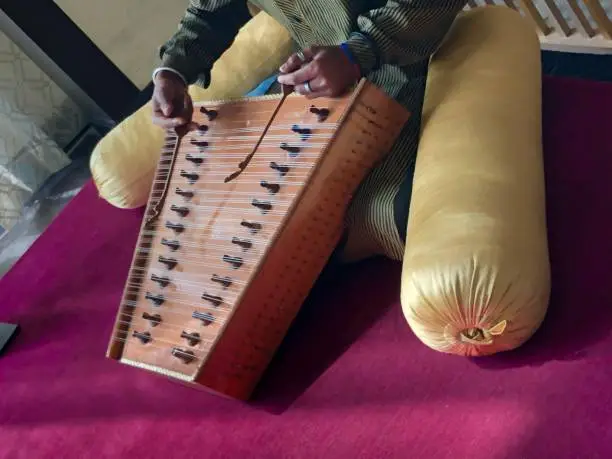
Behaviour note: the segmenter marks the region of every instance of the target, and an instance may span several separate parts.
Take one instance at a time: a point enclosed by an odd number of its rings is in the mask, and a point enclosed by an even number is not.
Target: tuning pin
[[[152,327],[156,327],[158,325],[162,322],[162,317],[158,314],[150,314],[146,312],[142,313],[142,317],[150,322]]]
[[[176,212],[179,216],[184,218],[185,217],[189,214],[189,209],[186,207],[181,207],[174,205],[173,204],[170,208],[172,212],[173,211]]]
[[[277,194],[280,189],[280,185],[278,184],[273,184],[266,181],[262,181],[261,180],[260,185],[265,188],[272,194]]]
[[[242,221],[241,226],[248,228],[252,234],[254,234],[258,232],[262,229],[262,225],[259,223],[254,222]]]
[[[330,114],[330,110],[326,108],[322,108],[320,109],[314,106],[311,106],[309,111],[317,116],[318,121],[320,122],[324,122]]]
[[[168,240],[162,237],[161,244],[168,247],[171,251],[175,251],[179,249],[180,248],[180,244],[178,241],[174,240]]]
[[[288,166],[286,166],[280,165],[275,162],[271,162],[270,165],[271,168],[279,172],[279,175],[284,176],[287,174],[290,169]]]
[[[178,195],[183,196],[186,200],[190,200],[194,195],[194,193],[190,191],[186,191],[181,189],[177,187],[174,192]]]
[[[197,166],[201,165],[204,161],[204,158],[200,157],[196,157],[191,155],[192,154],[187,154],[185,158],[187,160],[191,162]]]
[[[211,313],[207,312],[203,312],[195,311],[192,314],[192,318],[202,321],[203,326],[207,326],[214,322],[215,320],[214,316]]]
[[[211,279],[212,282],[215,282],[221,284],[224,288],[228,288],[232,283],[232,281],[230,277],[220,277],[219,275],[215,274],[214,274]]]
[[[154,306],[161,306],[165,301],[165,299],[163,295],[155,295],[149,292],[145,293],[145,298],[153,303]]]
[[[232,238],[232,243],[239,246],[245,250],[247,250],[252,247],[252,242],[247,240],[245,240],[235,237]]]
[[[171,222],[167,222],[165,226],[167,227],[165,228],[171,229],[177,234],[178,234],[182,233],[185,229],[184,225]]]
[[[198,344],[201,340],[200,335],[197,333],[189,333],[185,331],[184,330],[181,334],[181,338],[185,339],[188,343],[190,346],[194,346]]]
[[[190,184],[194,184],[199,178],[199,175],[195,173],[190,173],[185,171],[181,171],[180,174],[180,176],[187,179]]]
[[[233,257],[228,255],[224,255],[223,257],[223,261],[229,263],[234,269],[238,269],[239,268],[243,265],[243,259],[239,257]]]
[[[260,209],[264,214],[272,209],[272,205],[270,202],[266,201],[261,201],[257,199],[253,199],[251,204],[255,207]]]
[[[158,259],[159,262],[166,265],[167,269],[170,270],[174,269],[178,263],[177,260],[171,258],[167,258],[163,256],[159,256]]]
[[[158,283],[160,287],[164,288],[168,286],[170,283],[170,279],[167,277],[161,277],[154,274],[152,275],[151,276],[151,281]]]
[[[280,148],[285,151],[288,152],[290,157],[295,157],[300,152],[300,148],[299,147],[291,146],[286,143],[280,143]]]
[[[221,297],[212,295],[205,293],[204,293],[201,298],[211,303],[214,307],[218,307],[219,306],[223,303],[223,299]]]
[[[151,334],[148,332],[140,332],[134,331],[132,336],[140,340],[142,344],[146,344],[152,341]]]
[[[207,141],[201,140],[191,139],[190,143],[195,146],[202,149],[208,147],[209,143]]]
[[[306,141],[310,136],[312,132],[310,128],[301,128],[297,125],[293,125],[291,130],[295,133],[300,134],[301,138],[302,141]]]
[[[201,107],[200,110],[201,113],[205,114],[208,118],[209,121],[213,121],[218,115],[218,112],[214,110],[209,110],[205,107]]]
[[[192,351],[183,349],[176,347],[172,349],[172,356],[173,356],[187,364],[195,360],[195,355]]]

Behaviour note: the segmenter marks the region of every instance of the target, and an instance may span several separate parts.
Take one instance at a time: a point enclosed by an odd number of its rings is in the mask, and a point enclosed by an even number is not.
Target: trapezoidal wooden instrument
[[[200,104],[195,105],[194,121],[198,127],[168,136],[159,163],[107,353],[107,357],[230,397],[248,400],[343,233],[345,212],[353,193],[370,170],[390,149],[410,115],[406,109],[369,82],[364,80],[347,97],[309,100],[296,93]]]

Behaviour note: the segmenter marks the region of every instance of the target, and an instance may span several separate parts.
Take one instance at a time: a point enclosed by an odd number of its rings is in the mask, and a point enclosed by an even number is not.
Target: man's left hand
[[[293,54],[280,68],[281,74],[278,78],[279,83],[290,86],[294,86],[295,91],[311,99],[319,97],[336,97],[341,95],[357,82],[359,75],[358,69],[348,58],[340,47],[327,46],[329,47],[311,47],[298,54]]]

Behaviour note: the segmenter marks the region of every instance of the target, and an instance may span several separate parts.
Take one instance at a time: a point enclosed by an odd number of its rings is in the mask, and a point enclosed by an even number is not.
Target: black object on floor
[[[0,356],[8,347],[8,346],[16,336],[19,330],[19,326],[15,324],[0,323]]]
[[[552,51],[542,51],[541,56],[543,73],[546,75],[575,78],[599,81],[612,81],[612,55],[608,54],[592,54],[572,53]]]

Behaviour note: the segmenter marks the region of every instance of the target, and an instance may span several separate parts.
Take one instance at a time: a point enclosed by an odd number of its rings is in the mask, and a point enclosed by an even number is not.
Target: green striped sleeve
[[[364,75],[376,69],[379,65],[386,64],[403,67],[428,58],[435,52],[458,14],[466,4],[466,0],[405,0],[403,1],[390,1],[382,7],[370,10],[357,18],[358,30],[349,37],[347,44],[361,68]]]
[[[210,83],[210,72],[214,63],[230,46],[241,28],[251,17],[245,0],[190,0],[188,9],[181,20],[177,31],[160,49],[160,67],[166,67],[171,68],[178,72],[187,80],[188,84],[193,84],[200,78],[204,80],[206,88]]]

